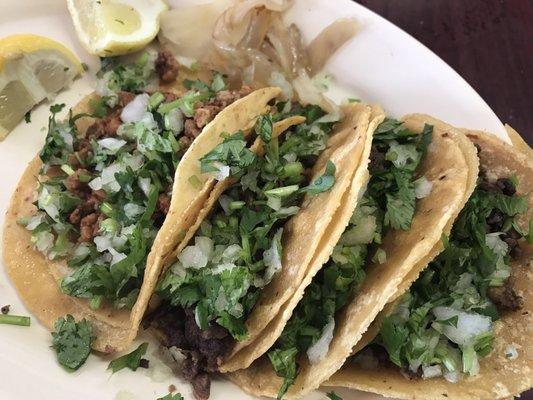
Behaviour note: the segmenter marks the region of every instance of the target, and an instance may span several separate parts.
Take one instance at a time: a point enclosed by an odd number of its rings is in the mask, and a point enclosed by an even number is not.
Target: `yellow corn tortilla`
[[[289,389],[284,398],[289,399],[299,398],[317,388],[342,366],[371,323],[395,292],[397,287],[413,268],[420,262],[426,262],[427,253],[436,247],[440,251],[440,242],[442,233],[458,215],[474,188],[478,171],[478,162],[475,148],[461,132],[449,126],[436,125],[433,131],[433,140],[424,159],[418,169],[419,174],[425,176],[433,185],[429,195],[418,201],[411,229],[407,231],[390,231],[383,240],[383,248],[387,255],[387,259],[383,264],[371,265],[366,268],[367,275],[347,306],[336,315],[334,335],[326,356],[316,364],[310,365],[305,355],[301,356],[299,362],[299,373],[295,382]],[[262,357],[251,365],[248,369],[229,374],[229,379],[236,383],[248,393],[258,396],[276,397],[283,380],[275,374],[267,357]],[[416,132],[421,132],[425,122],[433,123],[424,116],[409,116],[405,121],[408,128]],[[353,211],[354,207],[346,202],[343,206],[349,209],[348,217]],[[320,250],[315,257],[320,260]],[[338,222],[334,220],[332,230]],[[341,232],[345,229],[343,222]]]
[[[530,388],[533,384],[532,361],[530,351],[530,339],[533,333],[532,309],[533,305],[532,287],[533,246],[524,244],[521,258],[511,263],[512,275],[516,291],[524,298],[524,307],[520,310],[503,314],[501,319],[494,323],[494,334],[495,338],[493,351],[486,358],[480,359],[480,371],[477,376],[464,378],[456,383],[450,383],[441,377],[424,380],[420,379],[410,380],[404,377],[398,368],[381,368],[377,371],[363,368],[350,361],[325,384],[329,386],[342,386],[376,393],[402,399],[488,399],[501,399],[510,398]],[[533,160],[527,155],[490,134],[478,131],[464,130],[468,138],[480,148],[479,157],[481,166],[487,173],[490,180],[515,175],[518,179],[517,194],[527,196],[528,212],[520,218],[519,222],[523,228],[527,228],[527,221],[533,217]],[[394,310],[394,303],[390,303],[383,311],[373,325],[372,332],[367,338],[368,344],[379,331],[379,322]],[[408,289],[417,276],[409,276],[398,288],[398,293],[402,294]],[[519,356],[512,361],[505,356],[507,346],[515,347]]]
[[[220,367],[221,372],[233,372],[250,366],[252,362],[267,351],[275,342],[281,334],[293,311],[303,296],[305,289],[322,266],[329,258],[333,249],[347,225],[360,197],[360,192],[366,185],[368,178],[368,172],[367,168],[374,130],[384,118],[384,114],[381,108],[374,106],[363,145],[356,143],[350,135],[344,135],[339,143],[335,137],[335,146],[324,151],[317,162],[317,166],[322,167],[335,151],[340,147],[351,148],[352,152],[357,154],[362,159],[359,164],[352,163],[351,156],[344,157],[346,161],[352,164],[352,171],[348,170],[345,172],[350,180],[350,188],[342,195],[341,204],[347,204],[351,207],[339,207],[333,218],[334,223],[330,223],[325,232],[319,246],[318,256],[313,257],[305,277],[295,293],[282,308],[282,310],[276,318],[271,321],[257,339],[239,351],[235,352],[232,358]]]
[[[253,359],[258,357],[263,353],[253,350],[255,346],[245,347],[260,335],[265,325],[276,316],[274,311],[282,306],[286,299],[291,297],[308,272],[308,265],[313,252],[307,250],[318,246],[325,233],[327,226],[340,206],[342,196],[348,189],[353,174],[362,160],[368,160],[362,154],[366,140],[371,110],[367,105],[351,105],[344,108],[345,119],[335,127],[324,153],[328,158],[319,158],[317,164],[322,167],[314,169],[314,178],[322,174],[327,160],[331,160],[336,166],[335,184],[331,190],[316,196],[305,196],[301,209],[284,227],[283,242],[282,268],[271,282],[263,291],[259,300],[246,324],[251,339],[246,342],[237,343],[233,351],[223,362],[220,367],[221,371],[226,371],[228,367],[238,369],[243,361],[239,357],[233,362],[233,355],[248,354],[248,351],[253,351]],[[233,183],[229,178],[216,184],[205,206],[200,212],[197,219],[184,238],[162,263],[162,269],[166,269],[175,260],[175,256],[186,246],[203,220],[209,213],[220,195]],[[274,124],[274,135],[279,135],[292,125],[303,122],[299,117],[292,117]],[[258,140],[252,147],[252,151],[261,154],[262,148]],[[302,232],[306,233],[305,245],[302,240]],[[346,139],[338,146],[338,137]],[[320,213],[322,219],[317,221],[316,216]],[[275,292],[277,296],[270,296]]]
[[[17,224],[17,218],[30,215],[35,211],[34,202],[38,185],[37,177],[42,164],[38,155],[27,167],[12,197],[10,206],[7,212],[3,238],[4,252],[4,265],[9,276],[26,306],[48,329],[52,330],[55,322],[60,316],[71,314],[77,319],[85,318],[92,323],[97,337],[93,344],[95,350],[108,353],[127,349],[137,335],[137,331],[158,277],[149,266],[171,248],[166,242],[178,236],[190,226],[205,202],[213,185],[212,179],[201,176],[198,159],[210,151],[223,140],[221,133],[250,129],[259,115],[268,111],[268,102],[280,93],[279,88],[265,88],[256,91],[226,107],[205,127],[197,139],[202,143],[199,147],[195,140],[182,159],[176,171],[172,199],[169,212],[148,256],[144,279],[137,301],[131,310],[118,310],[108,305],[94,311],[88,306],[87,300],[71,297],[64,294],[59,290],[58,280],[68,275],[71,271],[64,260],[50,261],[40,252],[34,249],[30,242],[31,232]],[[91,113],[91,100],[98,98],[96,94],[90,94],[83,99],[73,109],[73,114]],[[79,133],[82,137],[94,120],[88,116],[76,121]],[[193,186],[187,180],[196,173],[199,185]],[[179,92],[178,86],[164,89]]]

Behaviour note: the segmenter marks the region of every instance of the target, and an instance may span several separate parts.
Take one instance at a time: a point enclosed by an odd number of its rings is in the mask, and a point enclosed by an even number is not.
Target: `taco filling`
[[[416,170],[423,157],[431,140],[432,126],[426,125],[421,135],[405,128],[401,122],[391,119],[387,119],[376,128],[373,138],[369,170],[371,176],[366,190],[329,260],[318,273],[308,287],[280,337],[267,354],[274,370],[284,380],[277,397],[282,398],[298,374],[298,358],[305,355],[311,364],[315,364],[326,356],[335,329],[335,315],[352,297],[357,287],[365,278],[365,269],[371,263],[383,263],[387,256],[380,246],[382,236],[390,229],[409,230],[415,211],[417,198],[425,197],[431,189],[431,184],[423,177],[417,177]]]
[[[522,252],[519,243],[523,238],[532,239],[531,232],[523,232],[518,225],[517,216],[528,211],[525,197],[516,195],[516,181],[511,177],[491,180],[481,171],[476,189],[455,223],[448,239],[444,237],[445,249],[424,271],[400,300],[393,313],[384,319],[380,332],[372,344],[368,346],[355,357],[354,361],[366,367],[370,365],[397,366],[409,377],[426,379],[441,376],[453,384],[467,376],[476,376],[480,371],[479,361],[491,352],[494,339],[493,323],[507,312],[519,310],[522,306],[523,300],[519,293],[513,289],[510,261],[520,258]],[[517,350],[510,347],[506,351],[506,357],[512,359],[517,357]]]
[[[291,217],[298,213],[305,195],[315,195],[330,190],[335,181],[335,165],[329,160],[323,173],[313,181],[311,171],[319,154],[325,147],[333,122],[323,122],[324,112],[317,106],[302,106],[288,102],[276,104],[277,113],[261,116],[255,125],[256,143],[261,143],[265,154],[261,156],[250,150],[241,132],[234,133],[201,159],[202,171],[219,175],[218,179],[228,176],[231,184],[220,197],[194,237],[180,253],[159,283],[158,294],[163,300],[162,306],[147,318],[147,324],[159,331],[164,346],[177,348],[186,355],[183,371],[187,379],[192,381],[196,397],[203,399],[209,396],[210,379],[208,373],[217,371],[220,363],[229,353],[236,342],[245,340],[248,335],[245,323],[262,290],[282,267],[284,227]],[[304,116],[305,122],[295,126],[277,136],[273,134],[273,123],[292,116]]]
[[[45,145],[39,155],[42,165],[38,179],[37,199],[35,203],[37,212],[20,220],[30,232],[32,244],[50,260],[66,259],[70,272],[59,281],[62,293],[87,300],[93,309],[109,304],[117,308],[131,308],[136,301],[151,244],[169,209],[174,172],[180,159],[202,128],[226,106],[251,91],[245,86],[239,91],[228,91],[221,75],[215,74],[211,83],[185,81],[185,86],[191,89],[181,96],[168,92],[157,91],[158,76],[162,82],[174,81],[177,74],[176,62],[167,52],[157,54],[145,53],[133,65],[124,65],[110,59],[103,59],[97,90],[101,97],[95,96],[91,103],[94,120],[83,136],[78,132],[77,122],[88,114],[70,115],[66,122],[57,122],[56,115],[65,105],[52,105]]]

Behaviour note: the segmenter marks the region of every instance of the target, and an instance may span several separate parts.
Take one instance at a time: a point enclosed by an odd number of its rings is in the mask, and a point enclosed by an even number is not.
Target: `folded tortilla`
[[[326,382],[325,386],[342,386],[402,399],[503,399],[515,396],[533,386],[532,361],[530,351],[530,339],[533,333],[533,322],[532,311],[533,303],[531,273],[533,262],[533,246],[522,243],[522,256],[510,263],[515,290],[523,297],[523,308],[516,311],[506,311],[498,321],[494,322],[494,342],[492,351],[487,357],[480,359],[480,373],[472,377],[466,377],[455,383],[448,382],[442,377],[409,380],[401,373],[399,368],[386,368],[382,367],[378,370],[366,369],[350,361]],[[511,146],[491,134],[479,131],[463,130],[466,135],[479,149],[480,166],[493,178],[516,176],[518,182],[516,194],[526,196],[529,212],[519,217],[519,222],[527,231],[527,222],[533,218],[533,160],[529,157],[529,153]],[[387,305],[355,348],[359,350],[372,341],[379,331],[382,319],[394,311],[395,302]],[[414,268],[398,287],[393,299],[399,297],[408,289],[431,259]],[[422,115],[407,117],[417,121],[427,121],[443,128],[448,127],[443,123]],[[518,355],[515,359],[506,357],[506,349],[510,346],[516,348]]]
[[[449,231],[455,219],[473,191],[478,173],[478,162],[475,146],[459,131],[449,126],[441,125],[427,121],[430,125],[434,125],[432,141],[424,158],[417,171],[420,176],[425,176],[433,185],[428,196],[418,201],[410,229],[405,231],[390,230],[384,238],[382,247],[388,256],[383,264],[374,264],[366,268],[367,276],[357,290],[352,300],[335,317],[335,330],[326,356],[316,364],[311,365],[305,356],[300,358],[298,376],[283,398],[289,399],[298,398],[317,388],[341,367],[379,312],[392,297],[403,280],[420,265],[425,265],[442,250],[441,235]],[[273,370],[267,357],[262,357],[246,369],[229,374],[229,378],[247,392],[257,396],[276,397],[283,381]],[[328,259],[332,249],[345,227],[354,210],[357,196],[353,195],[346,197],[337,217],[328,228],[329,232],[337,232],[328,242],[327,235],[314,255],[315,270],[307,276],[310,280]],[[413,116],[405,119],[405,127],[416,132],[422,132],[424,125],[422,120]],[[302,298],[305,287],[301,287],[288,307],[290,313],[295,303]],[[351,192],[358,193],[361,188],[361,181],[353,180]],[[289,317],[282,312],[275,318],[284,326]]]
[[[165,244],[174,240],[185,232],[203,206],[214,184],[213,179],[200,175],[198,158],[208,152],[223,140],[220,134],[227,131],[248,130],[253,126],[257,117],[269,109],[268,102],[279,94],[279,88],[265,88],[256,91],[224,108],[203,130],[184,155],[175,173],[172,198],[169,212],[148,256],[143,283],[135,304],[131,310],[104,306],[98,309],[91,309],[86,300],[68,296],[61,292],[58,281],[72,272],[64,259],[50,261],[30,243],[31,232],[17,223],[17,219],[35,212],[34,202],[38,183],[37,179],[42,163],[38,156],[31,161],[18,184],[7,212],[3,238],[3,255],[5,268],[25,305],[48,329],[53,330],[55,321],[66,314],[72,314],[76,320],[84,318],[91,322],[96,338],[92,345],[95,350],[108,353],[127,349],[137,335],[138,328],[152,294],[158,276],[150,266],[170,249]],[[98,96],[91,93],[73,108],[73,115],[92,112],[91,101]],[[84,136],[88,127],[94,122],[93,118],[85,117],[75,121],[80,135]],[[192,186],[187,180],[192,174],[198,174],[199,185]],[[164,90],[179,91],[174,87],[166,86]],[[185,184],[186,190],[180,190]]]

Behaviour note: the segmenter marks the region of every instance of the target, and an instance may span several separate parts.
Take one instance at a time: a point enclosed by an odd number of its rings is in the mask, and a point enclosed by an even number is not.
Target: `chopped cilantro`
[[[84,364],[90,353],[92,343],[94,339],[93,331],[91,325],[84,319],[77,323],[71,315],[67,315],[58,319],[55,324],[55,331],[52,332],[53,342],[52,347],[56,350],[58,362],[69,371],[77,370],[80,366]]]
[[[328,159],[326,166],[324,174],[317,178],[312,184],[305,188],[305,189],[309,194],[314,195],[328,191],[333,187],[335,180],[336,165]]]
[[[250,151],[242,132],[226,135],[224,141],[200,160],[202,173],[218,172],[222,166],[229,167],[234,182],[223,194],[209,216],[203,221],[201,229],[189,244],[178,256],[176,261],[163,277],[158,286],[158,294],[171,304],[194,309],[197,324],[202,330],[215,323],[225,328],[237,342],[243,340],[249,336],[245,326],[246,319],[258,298],[260,291],[280,269],[283,255],[282,240],[283,227],[290,217],[297,212],[306,192],[300,189],[309,184],[309,178],[302,172],[313,165],[316,147],[323,148],[332,124],[320,124],[320,136],[310,136],[308,131],[318,129],[318,125],[312,123],[292,128],[281,137],[272,137],[272,121],[278,120],[278,115],[260,117],[255,126],[255,132],[263,142],[265,153],[261,158]],[[313,186],[313,192],[329,190],[333,182],[334,167],[332,163],[326,169],[326,175]],[[306,147],[306,138],[321,142],[312,147]],[[293,141],[293,146],[284,146],[287,140]]]
[[[282,397],[295,378],[297,358],[307,351],[321,336],[326,325],[347,302],[358,284],[364,280],[368,255],[375,262],[383,262],[387,259],[385,252],[379,248],[381,237],[390,227],[409,229],[414,213],[415,203],[414,189],[415,169],[424,152],[431,131],[427,126],[422,135],[406,130],[400,122],[388,118],[377,129],[372,148],[384,156],[394,149],[398,152],[403,152],[407,146],[409,157],[405,157],[397,167],[387,159],[387,171],[377,168],[376,159],[372,160],[371,177],[367,190],[350,220],[349,224],[335,248],[330,259],[314,278],[312,282],[306,289],[305,293],[276,343],[268,353],[273,367],[277,374],[285,379],[278,393],[278,398]],[[326,167],[326,173],[311,185],[322,186],[329,186],[334,175],[335,169],[332,163]],[[401,342],[403,332],[400,331],[390,337],[391,348]],[[282,359],[291,366],[279,363],[280,355],[292,355]]]
[[[142,357],[145,355],[148,347],[148,343],[143,343],[133,351],[114,360],[109,363],[108,369],[112,370],[113,374],[125,368],[128,368],[135,372],[140,366]]]
[[[487,192],[482,185],[478,185],[454,224],[449,238],[443,235],[444,251],[432,261],[404,296],[394,312],[384,320],[376,342],[385,347],[391,361],[401,367],[416,371],[420,366],[441,365],[444,373],[461,373],[475,375],[478,370],[478,358],[488,355],[492,349],[494,337],[491,322],[499,318],[498,310],[487,295],[490,286],[501,286],[510,274],[509,259],[510,248],[500,237],[513,228],[516,215],[526,212],[527,206],[523,197],[515,195],[511,196],[498,192]],[[484,331],[475,337],[455,334],[464,318]],[[502,222],[501,227],[487,222],[494,213],[501,216]],[[514,229],[513,237],[525,235]],[[504,220],[512,221],[505,228]]]

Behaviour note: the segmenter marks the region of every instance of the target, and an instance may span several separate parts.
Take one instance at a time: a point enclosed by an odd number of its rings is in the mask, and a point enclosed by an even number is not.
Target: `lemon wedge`
[[[33,106],[45,99],[53,99],[56,93],[70,84],[83,70],[81,63],[71,51],[60,43],[45,37],[29,34],[17,34],[0,39],[0,140],[4,139],[7,135],[22,119],[27,112],[31,110]]]
[[[72,18],[75,29],[80,40],[90,53],[100,56],[112,56],[126,54],[140,49],[150,42],[157,34],[159,30],[159,18],[161,13],[167,9],[167,5],[161,0],[122,0],[118,1],[110,0],[67,0],[68,8]]]

